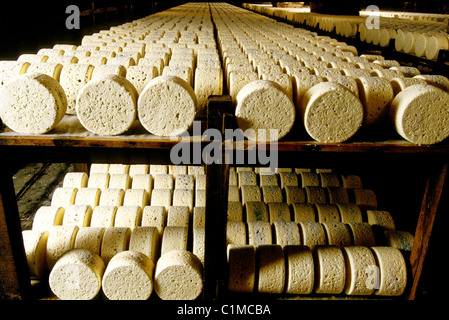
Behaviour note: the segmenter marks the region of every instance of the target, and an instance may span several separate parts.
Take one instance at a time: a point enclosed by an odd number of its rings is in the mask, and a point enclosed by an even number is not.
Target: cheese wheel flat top
[[[138,226],[133,229],[130,239],[129,246],[129,250],[137,251],[142,253],[149,257],[153,262],[157,260],[159,253],[159,235],[158,231],[156,227],[148,226]]]
[[[309,247],[298,245],[289,245],[284,247],[284,251],[286,259],[287,268],[286,275],[286,293],[293,294],[309,294],[313,292],[315,275],[314,268],[314,261],[312,253]]]
[[[137,92],[134,86],[124,77],[110,74],[93,79],[90,81],[79,91],[76,102],[76,113],[82,125],[88,130],[99,135],[119,135],[125,132],[130,128],[137,116]],[[108,91],[107,95],[103,94]]]
[[[22,230],[22,236],[25,253],[30,273],[30,276],[40,278],[46,274],[47,270],[46,251],[47,243],[49,232],[44,230]]]
[[[243,292],[252,293],[255,285],[256,263],[256,255],[254,247],[250,245],[240,244],[230,244],[227,248],[227,256],[229,269],[228,290],[232,292]]]
[[[50,231],[53,226],[58,225],[62,225],[64,213],[65,213],[65,207],[47,206],[41,206],[36,212],[33,219],[32,230],[41,231]]]
[[[61,300],[90,300],[96,297],[100,290],[105,267],[104,263],[98,255],[86,249],[72,249],[63,255],[56,263],[49,276],[49,286],[53,293]]]
[[[285,261],[283,249],[280,245],[272,244],[267,245],[259,245],[256,249],[256,254],[257,264],[259,268],[258,273],[258,282],[257,291],[260,293],[282,293],[284,289],[285,277]]]
[[[67,110],[67,98],[59,82],[51,77],[41,73],[28,73],[18,76],[3,85],[0,89],[1,98],[0,103],[0,117],[5,125],[9,127],[13,131],[24,134],[42,134],[51,130],[60,122]]]
[[[91,218],[93,210],[91,206],[87,205],[75,205],[67,206],[64,214],[62,225],[67,226],[71,226],[86,227],[90,226]]]
[[[247,244],[247,230],[245,222],[239,221],[227,221],[226,230],[226,238],[227,244],[236,244],[238,245],[243,244]]]
[[[100,252],[103,234],[104,234],[105,228],[101,227],[80,227],[76,235],[74,246],[74,248],[78,248],[90,250],[92,252],[100,256]]]
[[[203,288],[202,267],[201,261],[191,252],[184,250],[173,250],[162,256],[157,262],[154,277],[154,289],[158,296],[163,300],[195,300],[201,293]]]
[[[148,256],[140,252],[131,250],[127,250],[119,253],[114,256],[106,267],[102,281],[102,289],[107,298],[111,300],[147,300],[150,296],[153,290],[153,280],[154,264]]]
[[[449,93],[430,85],[412,85],[401,91],[394,99],[391,104],[390,111],[390,116],[398,133],[405,139],[415,144],[434,144],[442,141],[449,136],[449,111],[447,108],[449,101]]]
[[[131,229],[127,227],[110,227],[105,229],[105,231],[103,235],[101,247],[101,256],[106,266],[112,258],[118,253],[123,251],[128,250],[129,242],[131,234]]]
[[[369,248],[362,246],[348,246],[343,248],[346,264],[346,283],[344,291],[346,295],[371,295],[375,289],[375,285],[370,282],[372,270],[377,267],[373,254]]]
[[[152,79],[141,93],[138,100],[138,116],[141,123],[149,132],[159,136],[178,136],[187,130],[192,126],[197,110],[197,100],[194,92],[191,86],[179,77],[164,75]]]
[[[373,252],[379,268],[377,276],[381,276],[378,280],[378,288],[375,292],[376,295],[387,296],[399,296],[403,294],[405,290],[407,282],[407,267],[403,256],[399,249],[390,247],[372,247],[371,249]]]
[[[323,82],[314,86],[305,93],[301,101],[300,108],[300,113],[303,119],[305,128],[309,135],[315,140],[322,142],[342,142],[347,140],[353,136],[359,129],[362,124],[363,118],[363,107],[359,99],[347,88],[339,84],[331,82]]]
[[[77,232],[78,232],[79,228],[78,226],[54,226],[50,231],[47,241],[47,256],[46,254],[47,262],[47,266],[49,270],[51,270],[59,258],[66,252],[73,248]]]
[[[317,279],[315,291],[316,293],[335,294],[339,294],[344,290],[346,278],[346,269],[344,257],[341,249],[334,246],[318,246],[315,251],[316,255],[315,263],[316,262]]]
[[[295,108],[291,99],[286,93],[283,88],[273,81],[267,80],[258,80],[249,83],[240,90],[236,98],[237,104],[235,112],[238,125],[248,139],[255,141],[275,141],[284,137],[292,128],[295,120],[296,114]]]

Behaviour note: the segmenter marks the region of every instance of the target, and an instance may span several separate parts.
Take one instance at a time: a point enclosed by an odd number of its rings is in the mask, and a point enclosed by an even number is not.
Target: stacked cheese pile
[[[90,173],[78,172],[67,173],[63,181],[63,185],[55,190],[52,196],[51,205],[39,208],[34,217],[32,230],[23,231],[24,243],[31,272],[34,277],[45,277],[50,270],[50,284],[54,293],[60,298],[82,299],[93,298],[99,291],[102,284],[104,293],[108,299],[147,299],[152,291],[154,278],[156,293],[163,299],[195,299],[201,292],[202,285],[201,271],[204,255],[205,176],[204,167],[186,166],[101,164],[91,164]],[[75,267],[87,259],[93,262],[88,264],[92,270],[90,279],[100,287],[85,294],[74,294],[66,285],[67,281],[78,281],[74,289],[83,287],[83,278],[68,278]],[[126,288],[134,283],[129,279],[116,276],[124,273],[123,268],[148,284],[137,293],[128,292]],[[193,274],[194,282],[174,284],[166,278],[176,276],[177,272],[185,272]],[[172,286],[184,286],[185,290],[174,295],[167,294]],[[157,262],[173,250],[179,253],[170,258],[166,258],[159,268]],[[74,249],[84,249],[91,252],[78,251],[65,256]],[[123,251],[130,253],[115,257]],[[179,263],[185,267],[178,268]],[[178,276],[181,283],[183,278]]]
[[[376,128],[387,123],[389,115],[398,133],[404,138],[416,144],[431,144],[443,141],[449,134],[444,128],[449,121],[449,116],[444,106],[449,100],[449,81],[446,77],[437,75],[421,75],[417,68],[400,65],[396,60],[388,60],[380,55],[359,55],[356,48],[326,36],[319,36],[315,33],[288,25],[243,9],[224,4],[213,4],[212,14],[217,30],[218,45],[222,56],[226,82],[229,94],[237,101],[236,115],[237,121],[242,129],[258,129],[267,124],[267,119],[272,120],[271,128],[279,130],[281,138],[291,127],[291,118],[279,107],[279,114],[263,106],[268,100],[271,106],[282,100],[284,95],[271,93],[264,96],[251,82],[260,79],[266,79],[278,83],[284,90],[286,95],[292,98],[296,107],[296,118],[301,118],[308,134],[317,141],[330,142],[340,142],[351,138],[362,125],[366,128]],[[416,125],[416,121],[408,116],[416,109],[412,106],[418,101],[426,100],[429,107],[421,109],[421,131]],[[425,98],[418,92],[417,87],[407,88],[417,84],[426,85],[434,98]],[[261,110],[249,107],[247,100],[256,101]],[[275,120],[280,114],[284,120],[282,126],[276,126]],[[402,105],[401,112],[389,105],[393,103]],[[433,124],[431,119],[441,112]],[[409,96],[410,100],[403,102],[405,96]],[[284,106],[289,103],[281,102]],[[440,104],[439,100],[446,102]]]
[[[379,210],[375,193],[371,190],[363,188],[361,178],[356,175],[339,174],[329,169],[289,168],[277,168],[275,172],[270,172],[270,168],[238,167],[230,171],[229,183],[227,237],[229,266],[231,275],[229,286],[230,290],[250,292],[254,289],[260,292],[280,293],[284,292],[284,279],[297,289],[286,289],[287,293],[307,294],[312,292],[340,294],[347,284],[346,294],[357,295],[372,294],[375,287],[368,291],[349,289],[351,281],[363,281],[350,278],[345,282],[346,268],[349,274],[365,273],[360,268],[380,268],[380,274],[386,273],[385,277],[391,277],[388,267],[382,265],[384,257],[379,260],[380,266],[374,263],[373,253],[384,250],[391,256],[386,263],[390,266],[402,266],[396,270],[401,282],[399,291],[376,291],[382,295],[401,295],[406,282],[405,263],[400,251],[410,251],[413,243],[413,235],[404,231],[397,231],[392,215],[387,211]],[[338,288],[328,288],[322,283],[331,273],[336,277],[334,285]],[[313,265],[318,266],[322,277],[315,278]],[[280,286],[273,288],[267,284],[274,281]],[[245,272],[244,280],[238,279],[240,272]],[[289,261],[290,254],[297,260]],[[284,267],[284,256],[289,265]],[[256,273],[259,277],[259,282],[253,277]],[[245,276],[252,278],[250,282]],[[345,260],[344,254],[349,255]],[[244,260],[241,256],[248,256]],[[266,286],[270,289],[262,289]]]
[[[218,95],[222,94],[222,79],[221,64],[214,37],[213,27],[208,5],[191,3],[100,31],[83,37],[81,45],[67,45],[57,44],[50,48],[43,48],[34,54],[23,54],[15,61],[3,61],[0,65],[0,85],[21,74],[35,72],[47,74],[60,83],[67,97],[67,114],[77,114],[81,122],[88,130],[100,135],[116,135],[124,132],[131,127],[137,115],[137,98],[152,79],[164,75],[175,76],[184,80],[182,88],[189,91],[188,99],[192,100],[194,112],[198,113],[206,104],[208,96],[213,94]],[[125,105],[129,105],[129,115],[124,119],[117,119],[123,116],[122,108],[111,121],[109,115],[114,112],[115,105],[121,108]],[[174,108],[181,103],[177,101],[169,101],[164,105],[160,105],[160,109],[169,109],[174,117],[178,112]],[[115,75],[126,79],[119,79],[111,84],[103,84],[105,75]],[[176,100],[179,90],[173,89],[167,94]],[[82,90],[91,99],[87,101],[78,95]],[[122,104],[122,95],[132,96]],[[116,129],[119,123],[125,123],[124,128]],[[50,132],[51,128],[36,133]],[[188,124],[192,125],[193,119],[188,119]],[[181,134],[178,129],[172,135]],[[104,106],[104,112],[97,106]],[[14,112],[13,108],[4,112]],[[116,130],[101,128],[111,127]],[[170,87],[171,82],[164,85]],[[157,119],[161,127],[161,119]],[[187,99],[182,95],[181,100]],[[110,91],[110,95],[103,94]]]

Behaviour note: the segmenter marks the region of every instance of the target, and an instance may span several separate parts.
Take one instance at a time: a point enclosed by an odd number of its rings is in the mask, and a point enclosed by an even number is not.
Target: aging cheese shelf
[[[0,233],[1,240],[0,247],[0,276],[2,280],[0,295],[4,298],[15,298],[24,299],[30,297],[29,273],[23,246],[19,216],[10,169],[18,162],[59,162],[90,163],[98,161],[113,163],[170,163],[170,149],[178,143],[206,144],[211,142],[197,136],[181,139],[158,138],[145,133],[136,126],[128,135],[107,138],[91,136],[75,125],[70,131],[60,132],[58,128],[46,135],[32,136],[19,135],[7,130],[0,132],[0,153],[6,155],[4,165],[0,167]],[[281,141],[275,144],[279,159],[279,166],[290,165],[294,166],[312,164],[316,167],[331,163],[341,167],[356,167],[368,170],[381,161],[392,165],[413,167],[426,173],[427,179],[414,235],[415,239],[409,262],[411,269],[411,280],[406,296],[410,299],[415,299],[433,225],[437,212],[446,176],[449,157],[449,145],[445,143],[431,146],[417,146],[401,140],[392,140],[368,142],[358,141],[334,144],[317,143],[312,141]],[[226,226],[229,165],[224,161],[206,165],[206,228],[204,280],[204,299],[208,301],[219,299],[226,295]],[[208,110],[207,127],[222,130],[232,127],[233,117],[230,112],[232,104],[229,96],[216,96],[209,99]],[[266,144],[255,144],[248,141],[233,143],[231,151],[245,151],[268,148]],[[66,118],[66,123],[73,123],[73,119]]]

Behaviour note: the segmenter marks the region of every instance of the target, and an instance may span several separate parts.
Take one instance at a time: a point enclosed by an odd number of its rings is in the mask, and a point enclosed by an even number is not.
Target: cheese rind
[[[78,232],[79,228],[78,226],[54,226],[50,231],[47,241],[47,265],[49,270],[51,270],[60,257],[66,252],[73,248],[77,232]]]
[[[90,300],[96,297],[101,288],[105,266],[99,255],[86,249],[72,249],[63,255],[56,263],[49,276],[49,284],[52,291],[59,299],[66,300]]]
[[[132,231],[131,238],[130,236],[129,250],[137,251],[142,253],[149,257],[153,261],[157,261],[159,254],[159,235],[158,231],[156,227],[146,226],[136,226]]]
[[[130,128],[137,116],[137,91],[133,85],[124,77],[117,75],[108,74],[91,80],[79,91],[76,101],[76,113],[82,125],[88,130],[99,135],[119,135],[125,132]],[[108,91],[108,95],[103,94]]]
[[[344,292],[348,295],[370,295],[375,291],[375,286],[370,284],[370,278],[371,268],[376,268],[376,262],[370,249],[362,246],[348,246],[343,248],[343,252],[345,257],[346,267],[346,282]]]
[[[240,244],[229,244],[227,248],[227,252],[229,271],[228,286],[228,290],[232,292],[243,292],[252,293],[255,285],[256,263],[256,255],[254,247],[250,245]]]
[[[40,278],[44,276],[48,271],[46,257],[46,250],[49,232],[44,230],[22,230],[22,236],[25,252],[26,257],[31,277],[35,277]]]
[[[153,280],[154,264],[150,258],[141,252],[130,250],[117,253],[110,261],[105,270],[102,282],[102,288],[106,297],[111,300],[147,300],[150,296],[153,290]]]
[[[346,269],[344,257],[341,249],[334,246],[320,246],[315,248],[316,258],[315,260],[316,264],[317,278],[315,291],[316,293],[335,294],[339,294],[344,290],[346,278]]]
[[[390,247],[372,247],[371,249],[375,256],[379,268],[377,276],[378,276],[378,288],[375,292],[376,295],[387,296],[399,296],[403,294],[405,290],[407,282],[407,267],[403,256],[399,249]]]
[[[280,245],[272,244],[267,245],[259,245],[256,249],[256,254],[257,264],[259,268],[258,273],[258,280],[257,291],[260,293],[282,293],[284,289],[285,279],[285,262],[283,249]]]
[[[286,293],[291,294],[309,294],[313,292],[315,275],[314,268],[314,261],[312,253],[309,247],[298,245],[289,245],[284,247],[284,252],[286,260],[286,268],[287,266],[286,275]]]
[[[173,250],[161,256],[157,262],[154,277],[154,289],[158,296],[163,300],[195,300],[201,293],[203,288],[202,267],[201,261],[191,252],[184,250]]]
[[[0,89],[0,94],[2,98],[0,101],[0,117],[5,125],[9,127],[13,131],[24,134],[43,134],[48,132],[54,128],[62,119],[67,109],[67,98],[62,87],[58,81],[47,75],[40,73],[35,73],[31,72],[15,77],[3,85]]]
[[[176,136],[180,135],[191,127],[195,118],[197,111],[197,100],[194,92],[191,86],[179,77],[164,75],[152,79],[143,90],[138,99],[138,116],[141,123],[149,132],[159,136]]]
[[[62,225],[65,210],[63,207],[51,206],[41,206],[36,212],[34,216],[33,221],[32,230],[49,231],[53,226],[58,225]]]
[[[102,240],[101,249],[101,256],[106,266],[109,262],[117,253],[128,250],[129,242],[131,234],[131,229],[126,227],[110,227],[105,229]]]

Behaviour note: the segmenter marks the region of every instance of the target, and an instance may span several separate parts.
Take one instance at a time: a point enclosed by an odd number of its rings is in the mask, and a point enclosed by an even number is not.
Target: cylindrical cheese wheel
[[[286,186],[284,190],[285,190],[285,201],[290,205],[294,203],[304,203],[307,201],[306,198],[306,194],[305,189],[298,187],[290,186]]]
[[[346,269],[344,257],[341,249],[334,246],[320,246],[315,249],[316,259],[315,257],[316,272],[315,293],[332,294],[339,294],[344,290],[346,278]]]
[[[304,189],[304,187],[313,186],[320,186],[320,175],[315,172],[301,172],[300,175],[301,181],[301,185]]]
[[[79,188],[75,199],[75,205],[87,205],[91,207],[92,208],[94,208],[99,205],[100,198],[101,194],[101,190],[98,188]]]
[[[141,93],[138,100],[138,116],[141,123],[150,133],[160,136],[178,136],[187,130],[192,126],[197,110],[197,103],[195,93],[188,83],[181,79],[175,76],[160,76],[151,80]]]
[[[287,186],[299,186],[298,182],[298,178],[295,172],[279,172],[280,186],[281,188],[285,188]]]
[[[118,253],[123,251],[128,250],[131,233],[131,229],[126,227],[110,227],[105,229],[102,240],[101,249],[101,256],[106,266],[112,258],[114,256]]]
[[[158,71],[155,66],[147,65],[132,65],[127,68],[126,77],[134,86],[139,94],[140,94],[147,84],[154,78],[158,75]]]
[[[291,221],[291,214],[289,206],[286,202],[270,202],[269,204],[268,202],[269,221],[272,223],[278,221]]]
[[[61,225],[68,226],[89,227],[90,225],[92,214],[92,207],[88,205],[73,205],[66,207],[63,220]]]
[[[362,246],[347,246],[343,248],[346,265],[346,282],[344,292],[348,295],[370,295],[374,292],[375,288],[370,282],[371,269],[377,267],[373,254],[369,248]]]
[[[375,236],[370,224],[366,222],[348,222],[347,225],[351,231],[354,246],[361,246],[370,247],[375,246],[376,242],[375,240]]]
[[[241,202],[239,201],[228,201],[227,210],[227,220],[230,221],[242,221],[243,217],[243,207]]]
[[[89,81],[79,92],[76,102],[76,111],[78,118],[83,126],[88,130],[99,135],[118,135],[127,131],[131,126],[136,118],[137,110],[137,92],[135,88],[126,78],[116,75],[106,75]],[[108,91],[108,96],[103,93]]]
[[[240,202],[240,189],[238,185],[229,185],[228,190],[228,202]],[[260,190],[259,191],[260,193]]]
[[[151,197],[151,193],[153,186],[153,177],[149,174],[135,174],[131,175],[131,171],[129,176],[132,176],[132,182],[131,188],[134,189],[143,189],[147,191],[149,199]]]
[[[154,189],[152,192],[150,204],[152,205],[150,206],[163,206],[168,209],[172,204],[172,197],[173,191],[170,189]]]
[[[147,300],[150,296],[153,290],[153,280],[154,264],[150,258],[144,254],[137,251],[128,250],[116,254],[110,261],[105,270],[102,281],[102,288],[106,297],[111,300]]]
[[[201,261],[191,252],[184,250],[173,250],[162,256],[157,262],[154,277],[154,289],[158,296],[163,300],[195,300],[201,293],[203,288],[202,269]]]
[[[92,252],[100,256],[100,252],[103,234],[104,234],[105,228],[101,227],[80,227],[78,231],[75,239],[74,248],[78,248],[90,250]]]
[[[414,241],[414,237],[410,232],[404,231],[394,231],[392,230],[388,231],[384,231],[386,242],[389,246],[405,251],[411,251],[413,246]]]
[[[391,103],[390,116],[397,132],[405,139],[416,144],[434,144],[440,142],[449,136],[449,111],[447,108],[449,101],[449,93],[430,85],[413,85],[405,89],[398,94]]]
[[[48,272],[46,256],[47,244],[49,232],[45,230],[25,230],[21,232],[27,261],[31,277],[41,278]]]
[[[62,225],[65,210],[63,207],[51,206],[41,206],[36,212],[34,216],[33,221],[32,230],[43,231],[50,231],[53,226],[58,225]]]
[[[259,268],[258,271],[258,282],[257,291],[260,293],[282,293],[284,289],[285,279],[285,262],[283,249],[280,245],[272,244],[267,245],[259,245],[256,249],[256,254],[257,264]]]
[[[195,192],[195,202],[194,206],[197,207],[205,207],[206,203],[206,190],[204,189],[196,189]]]
[[[429,84],[439,88],[445,91],[449,91],[449,80],[446,76],[440,75],[430,74],[421,74],[414,77],[415,79],[419,79],[423,80]]]
[[[192,251],[194,255],[196,255],[203,265],[204,265],[205,261],[205,227],[193,227],[193,238]]]
[[[109,187],[109,181],[110,177],[109,173],[91,173],[88,178],[87,187],[90,188],[98,188],[102,190],[103,190]]]
[[[277,186],[279,185],[277,175],[275,174],[270,174],[260,173],[259,177],[260,181],[260,183],[259,181],[261,187],[264,186]]]
[[[226,239],[227,244],[236,244],[238,245],[243,244],[247,244],[247,230],[245,222],[239,221],[227,221],[226,230]]]
[[[54,128],[62,119],[67,109],[67,99],[63,89],[57,81],[51,77],[41,73],[35,73],[31,72],[18,76],[3,85],[0,89],[0,94],[2,98],[0,102],[0,117],[5,125],[9,127],[13,131],[24,134],[41,134],[46,133]]]
[[[422,79],[417,78],[413,77],[414,78],[394,78],[390,80],[390,83],[393,89],[393,93],[395,97],[399,92],[412,85],[419,84],[426,84],[426,82]]]
[[[342,174],[341,177],[342,183],[342,187],[347,188],[357,189],[361,189],[362,187],[362,182],[360,176],[352,174]]]
[[[125,191],[125,193],[123,202],[123,206],[138,206],[142,208],[149,204],[149,199],[148,192],[144,189],[129,189]]]
[[[203,206],[195,206],[193,210],[193,219],[192,217],[193,223],[193,227],[205,227],[205,207]]]
[[[193,209],[194,203],[194,190],[192,189],[174,189],[173,192],[173,196],[172,205],[175,206],[188,206],[190,213]]]
[[[142,208],[139,206],[121,206],[117,208],[115,216],[114,223],[114,227],[126,227],[132,229],[137,226],[141,225],[142,213]]]
[[[305,222],[299,222],[301,229],[300,231],[302,236],[301,241],[302,244],[311,248],[312,249],[319,245],[326,245],[326,236],[325,231],[321,223],[315,222]]]
[[[51,270],[58,259],[66,252],[73,248],[77,232],[78,232],[79,228],[78,226],[54,226],[50,231],[47,241],[47,265],[49,270]]]
[[[318,222],[339,222],[341,221],[339,211],[337,206],[332,204],[323,204],[317,203],[316,205],[315,203],[316,213],[317,211]]]
[[[92,213],[92,217],[90,220],[90,226],[93,227],[101,227],[106,228],[115,226],[114,225],[115,219],[115,215],[117,211],[117,207],[115,206],[99,206],[95,207]]]
[[[190,210],[188,206],[171,206],[168,208],[167,217],[167,226],[181,226],[186,227],[188,228],[190,224]]]
[[[161,256],[173,250],[187,250],[188,242],[188,228],[180,226],[166,226],[163,232],[161,246]]]
[[[295,108],[291,99],[277,83],[267,80],[257,80],[246,85],[241,89],[236,98],[237,104],[235,112],[237,123],[245,136],[249,139],[255,141],[275,141],[282,138],[289,133],[293,126],[295,120],[296,114]]]
[[[81,89],[91,78],[94,66],[90,64],[72,63],[70,64],[64,64],[64,67],[62,68],[59,81],[64,90],[66,94],[68,103],[67,110],[67,114],[76,114],[76,100],[78,93]]]
[[[150,226],[155,227],[158,231],[160,237],[162,237],[163,230],[166,225],[167,215],[167,211],[165,207],[163,206],[155,206],[151,205],[153,206],[148,206],[144,207],[143,211],[142,216],[141,226]]]
[[[290,245],[300,245],[301,243],[300,236],[299,227],[297,223],[292,221],[277,221],[273,223],[274,229],[275,243],[283,247]]]
[[[129,166],[129,170],[128,174],[134,179],[135,176],[138,175],[142,175],[149,174],[149,169],[150,165],[144,164],[133,164]]]
[[[182,173],[177,173],[176,170],[173,174],[175,178],[175,189],[195,189],[195,177],[192,175],[190,175]]]
[[[449,46],[447,34],[443,33],[441,34],[437,34],[429,38],[427,42],[426,43],[426,47],[425,54],[426,58],[430,60],[434,60],[438,58],[439,52],[441,50],[447,50]]]
[[[94,80],[101,78],[105,76],[114,75],[124,77],[126,77],[126,67],[122,65],[116,65],[106,64],[107,60],[107,58],[105,61],[104,57],[95,57],[92,59],[97,59],[97,61],[101,61],[101,64],[97,63],[93,63],[93,61],[88,61],[92,64],[96,66],[95,67],[92,73],[91,77],[91,81]]]
[[[137,227],[133,229],[130,239],[129,250],[139,251],[149,257],[153,261],[157,261],[159,253],[159,235],[158,231],[156,227]]]
[[[340,204],[349,203],[349,197],[346,188],[340,187],[326,187],[327,195],[330,204]]]
[[[242,201],[243,205],[251,201],[262,201],[262,197],[260,188],[259,186],[251,185],[244,185],[242,186],[241,187],[241,191]]]
[[[261,187],[263,199],[264,203],[281,202],[283,201],[283,197],[281,188],[277,186],[263,186]]]
[[[63,255],[56,263],[49,276],[49,284],[52,291],[59,299],[66,300],[90,300],[95,298],[101,289],[102,279],[104,273],[105,267],[104,263],[98,254],[92,252],[86,249],[72,249]]]
[[[364,114],[363,125],[368,127],[380,123],[388,118],[388,108],[394,97],[394,92],[389,80],[385,78],[375,77],[362,77],[356,78],[359,92],[359,97],[364,108]]]
[[[316,220],[315,208],[314,205],[305,203],[295,203],[297,202],[293,203],[292,204],[293,213],[294,217],[294,221],[298,223],[299,222],[315,222]]]
[[[312,186],[308,186],[304,188],[306,195],[307,199],[307,203],[314,204],[325,204],[326,202],[326,195],[325,188]]]
[[[265,221],[269,222],[269,214],[268,207],[266,203],[261,201],[250,201],[245,204],[246,213],[246,221]]]
[[[355,204],[356,204],[363,210],[373,209],[377,209],[377,197],[373,190],[367,189],[352,189],[348,190],[348,192],[352,192],[352,195],[354,199]],[[351,198],[351,193],[350,196]]]
[[[231,71],[227,70],[228,76],[228,87],[229,93],[233,100],[236,101],[238,93],[242,90],[243,87],[252,82],[258,80],[258,76],[256,72],[245,70],[240,66],[238,66],[239,70]],[[229,70],[229,65],[228,68]]]
[[[373,252],[379,268],[376,276],[379,277],[377,281],[378,288],[375,292],[376,295],[385,296],[399,296],[403,294],[405,290],[407,282],[407,270],[405,261],[403,256],[399,249],[390,247],[372,247],[371,249]]]
[[[256,254],[253,246],[244,244],[229,244],[227,248],[227,253],[229,270],[228,289],[231,292],[241,292],[252,293],[254,289],[256,278],[255,280],[256,268]]]
[[[174,178],[172,174],[166,173],[168,174],[158,174],[154,175],[154,189],[174,189]]]
[[[109,189],[121,189],[126,191],[127,189],[131,188],[132,182],[132,178],[126,173],[110,173],[109,185]]]
[[[87,173],[83,172],[69,172],[64,176],[63,183],[62,187],[84,188],[88,187],[87,186],[89,177],[88,177]]]
[[[353,222],[362,222],[363,220],[362,215],[362,211],[361,211],[359,206],[353,203],[337,203],[336,205],[338,208],[342,222],[346,223]]]
[[[272,233],[271,224],[266,221],[247,221],[248,235],[248,244],[255,246],[266,244],[272,244]]]
[[[99,206],[113,206],[117,207],[123,205],[123,201],[125,193],[124,189],[118,188],[106,188],[108,189],[103,189],[100,196]]]
[[[205,107],[207,103],[208,97],[211,95],[221,95],[223,92],[223,71],[219,68],[208,68],[200,67],[195,69],[194,82],[194,88],[196,96],[198,100],[198,106],[200,109]]]
[[[395,224],[392,216],[388,211],[380,210],[367,210],[366,215],[367,213],[367,222],[372,226],[380,227],[386,230],[395,230]]]
[[[130,165],[126,164],[118,163],[114,163],[110,164],[108,169],[108,173],[112,175],[115,174],[129,174]]]
[[[352,245],[351,235],[348,228],[345,223],[339,222],[323,222],[322,224],[326,232],[327,238],[327,244],[340,247],[348,246]]]
[[[93,163],[90,165],[90,169],[89,173],[91,174],[96,173],[108,173],[110,165],[109,163]]]
[[[302,98],[300,106],[300,114],[303,120],[305,128],[309,135],[315,140],[322,142],[342,142],[347,140],[353,136],[359,129],[362,124],[364,112],[363,107],[359,99],[347,88],[339,84],[331,82],[324,82],[316,85],[307,91]]]
[[[237,172],[238,180],[238,184],[239,186],[248,185],[256,185],[258,184],[257,180],[257,176],[255,172],[253,171],[246,170],[244,171],[239,171]]]
[[[314,261],[312,253],[309,247],[297,245],[289,245],[284,247],[284,251],[286,262],[286,293],[291,294],[308,294],[312,293],[314,285],[314,279],[315,275],[314,270]]]

